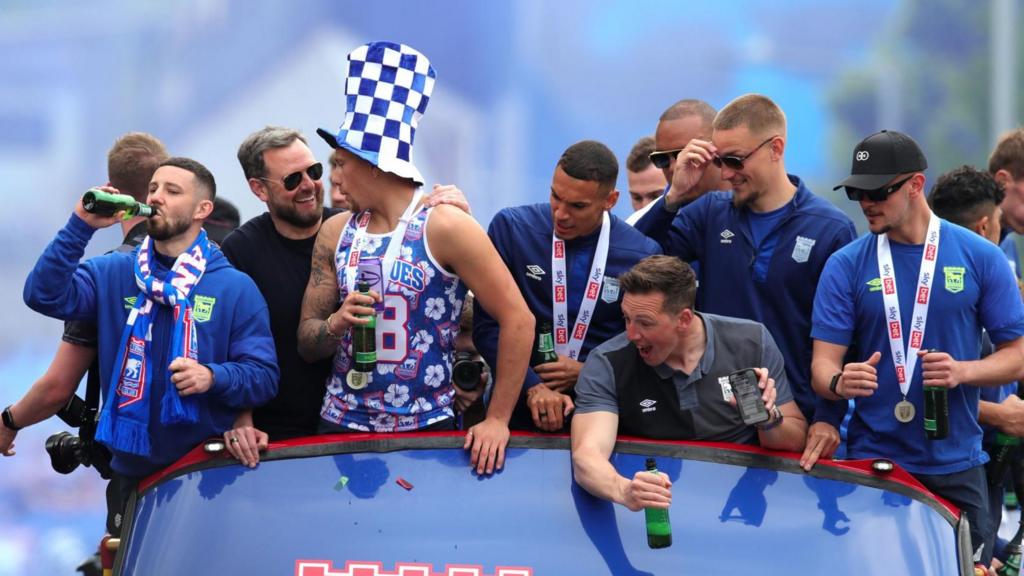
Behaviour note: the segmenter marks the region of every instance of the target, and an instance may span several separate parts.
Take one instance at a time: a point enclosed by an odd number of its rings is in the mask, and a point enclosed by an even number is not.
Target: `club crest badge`
[[[959,293],[964,290],[965,274],[965,267],[944,266],[943,268],[945,284],[945,290],[950,293]]]
[[[618,301],[620,290],[619,280],[613,277],[605,276],[602,283],[601,300],[607,303],[612,304]]]
[[[795,262],[804,263],[808,261],[811,250],[816,243],[815,239],[806,238],[801,236],[797,236],[795,242],[792,254],[792,258]]]
[[[194,296],[193,317],[196,322],[208,322],[212,316],[214,306],[217,298],[199,295]]]

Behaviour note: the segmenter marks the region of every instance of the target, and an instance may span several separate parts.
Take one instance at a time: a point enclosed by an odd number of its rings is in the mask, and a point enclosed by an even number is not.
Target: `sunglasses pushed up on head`
[[[315,181],[321,179],[323,172],[323,165],[319,162],[311,165],[304,170],[291,173],[280,180],[287,191],[291,191],[295,189],[301,184],[304,173],[309,176],[311,180]],[[274,179],[263,177],[258,177],[259,179],[270,182],[279,181]]]

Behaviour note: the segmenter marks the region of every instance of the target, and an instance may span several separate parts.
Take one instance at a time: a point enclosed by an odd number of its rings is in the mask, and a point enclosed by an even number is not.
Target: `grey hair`
[[[266,150],[287,147],[297,140],[308,144],[304,136],[299,131],[288,128],[273,126],[267,126],[262,129],[250,134],[239,147],[237,155],[246,179],[266,177],[266,170],[263,155]]]

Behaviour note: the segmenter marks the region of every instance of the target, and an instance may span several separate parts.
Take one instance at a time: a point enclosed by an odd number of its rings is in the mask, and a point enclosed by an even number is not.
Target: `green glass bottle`
[[[645,508],[646,530],[647,534],[648,546],[653,549],[670,547],[672,543],[672,532],[668,509]],[[659,473],[656,467],[656,463],[654,458],[646,458],[646,470],[655,474]]]
[[[924,426],[927,438],[931,440],[945,439],[948,435],[949,418],[948,392],[946,388],[925,386],[924,391],[925,408],[924,421]]]
[[[1024,539],[1024,517],[1023,517],[1016,533],[1007,545],[1007,559],[1003,566],[996,572],[1000,576],[1019,576],[1022,559],[1022,539]]]
[[[534,353],[533,364],[535,366],[541,364],[558,361],[558,357],[555,351],[555,346],[552,325],[550,322],[541,322],[538,336],[537,347]]]
[[[1001,490],[1008,469],[1017,456],[1018,448],[1021,443],[1021,439],[997,430],[995,441],[990,453],[990,460],[986,467],[986,473],[990,490],[995,489]],[[1017,396],[1023,400],[1024,386],[1018,386]]]
[[[154,209],[146,204],[139,202],[129,195],[119,194],[113,194],[94,188],[87,191],[82,198],[83,207],[87,212],[104,216],[110,216],[119,211],[124,211],[124,219],[140,216],[148,218],[154,215]]]
[[[376,368],[376,337],[375,333],[376,323],[376,315],[363,316],[370,319],[368,323],[353,326],[353,352],[354,362],[353,371],[364,373],[372,373]],[[368,281],[362,278],[357,283],[357,289],[360,293],[368,294],[370,289]]]
[[[1017,449],[1020,444],[1020,439],[997,430],[995,442],[990,454],[991,459],[986,466],[986,471],[988,483],[990,488],[1001,487],[1007,471],[1015,455]]]

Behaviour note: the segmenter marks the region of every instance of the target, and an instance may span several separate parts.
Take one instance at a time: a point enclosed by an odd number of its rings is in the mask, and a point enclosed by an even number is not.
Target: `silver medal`
[[[348,373],[346,378],[348,387],[354,390],[359,390],[365,388],[372,380],[372,373],[368,372],[359,372],[355,370],[350,370]]]
[[[896,404],[894,412],[897,420],[902,423],[909,423],[914,419],[916,410],[913,404],[905,399]]]

